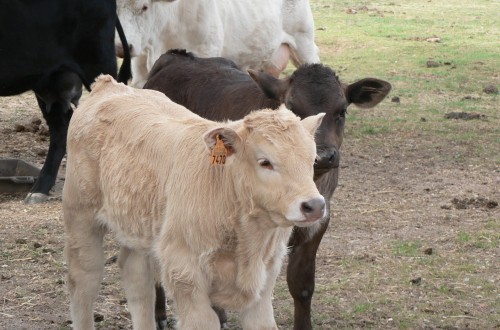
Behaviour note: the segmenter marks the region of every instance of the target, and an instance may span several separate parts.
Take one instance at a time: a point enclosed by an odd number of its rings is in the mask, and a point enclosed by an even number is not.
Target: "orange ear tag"
[[[218,133],[216,136],[216,143],[212,151],[211,160],[211,164],[214,165],[224,165],[226,161],[227,154],[227,150],[225,146],[223,141],[220,138]]]

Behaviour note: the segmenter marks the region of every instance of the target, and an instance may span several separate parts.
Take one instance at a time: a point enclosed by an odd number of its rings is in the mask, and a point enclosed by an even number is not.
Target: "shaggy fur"
[[[68,155],[66,179],[63,194],[63,208],[66,233],[66,254],[69,271],[68,279],[74,329],[93,329],[92,304],[96,297],[103,270],[102,238],[107,231],[112,231],[121,245],[119,261],[134,329],[154,329],[154,280],[156,271],[160,270],[163,283],[174,300],[181,329],[219,329],[219,320],[210,305],[240,311],[243,329],[276,329],[270,297],[286,250],[286,244],[293,225],[308,226],[324,216],[325,202],[313,182],[313,164],[316,153],[313,136],[322,119],[323,113],[301,120],[285,108],[256,111],[239,121],[219,123],[203,119],[171,101],[159,92],[133,89],[117,83],[109,76],[101,76],[94,85],[90,97],[75,111],[68,134]],[[232,152],[224,165],[212,166],[209,159],[217,134]],[[321,199],[323,205],[312,216],[304,213],[302,204]],[[273,168],[261,164],[263,159],[269,160]]]

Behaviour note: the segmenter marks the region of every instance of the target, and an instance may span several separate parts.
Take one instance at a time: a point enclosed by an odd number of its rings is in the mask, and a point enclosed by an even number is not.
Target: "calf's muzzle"
[[[340,157],[340,153],[337,148],[329,148],[331,149],[324,150],[322,151],[318,150],[318,156],[315,162],[314,167],[315,171],[318,170],[322,171],[329,170],[333,168],[337,168],[339,167]]]
[[[305,217],[307,222],[314,221],[315,221],[323,217],[325,213],[325,208],[326,204],[324,198],[313,198],[307,201],[306,201],[301,204],[301,211],[302,213]]]

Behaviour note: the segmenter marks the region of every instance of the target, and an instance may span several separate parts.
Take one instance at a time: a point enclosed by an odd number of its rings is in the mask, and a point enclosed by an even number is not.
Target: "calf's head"
[[[317,157],[314,168],[316,178],[339,166],[340,156],[339,150],[343,140],[345,120],[348,105],[352,103],[361,108],[369,108],[378,104],[387,96],[391,89],[391,85],[387,82],[376,78],[366,78],[349,85],[341,83],[339,79],[331,69],[321,64],[307,64],[299,67],[290,77],[283,79],[277,79],[263,72],[249,71],[251,76],[263,91],[267,97],[278,100],[300,117],[302,118],[324,112],[325,116],[316,134],[317,152]]]
[[[223,170],[227,170],[233,182],[237,200],[248,208],[248,213],[256,218],[268,218],[272,220],[266,225],[277,226],[307,226],[324,217],[326,207],[324,197],[320,195],[313,180],[313,166],[316,155],[316,148],[314,140],[314,135],[323,118],[323,113],[307,117],[302,120],[284,107],[277,110],[262,110],[253,112],[245,117],[238,127],[227,127],[214,129],[205,134],[204,138],[209,150],[213,150],[217,140],[221,138],[227,151],[227,159],[225,164],[216,166],[224,166]],[[263,212],[268,217],[260,217]]]

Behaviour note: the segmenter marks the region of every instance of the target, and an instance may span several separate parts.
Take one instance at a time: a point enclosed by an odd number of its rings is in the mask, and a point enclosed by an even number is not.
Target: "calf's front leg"
[[[123,284],[127,299],[128,307],[132,317],[133,329],[142,330],[155,330],[156,326],[154,312],[155,292],[154,283],[154,271],[152,267],[150,259],[146,254],[135,251],[126,247],[121,247],[118,263],[119,262]]]
[[[287,281],[290,293],[294,300],[294,330],[312,330],[311,317],[311,302],[315,286],[315,274],[316,254],[320,243],[329,223],[329,218],[322,220],[321,226],[310,238],[306,228],[294,228],[294,231],[289,241],[290,250],[289,259],[287,270]]]

